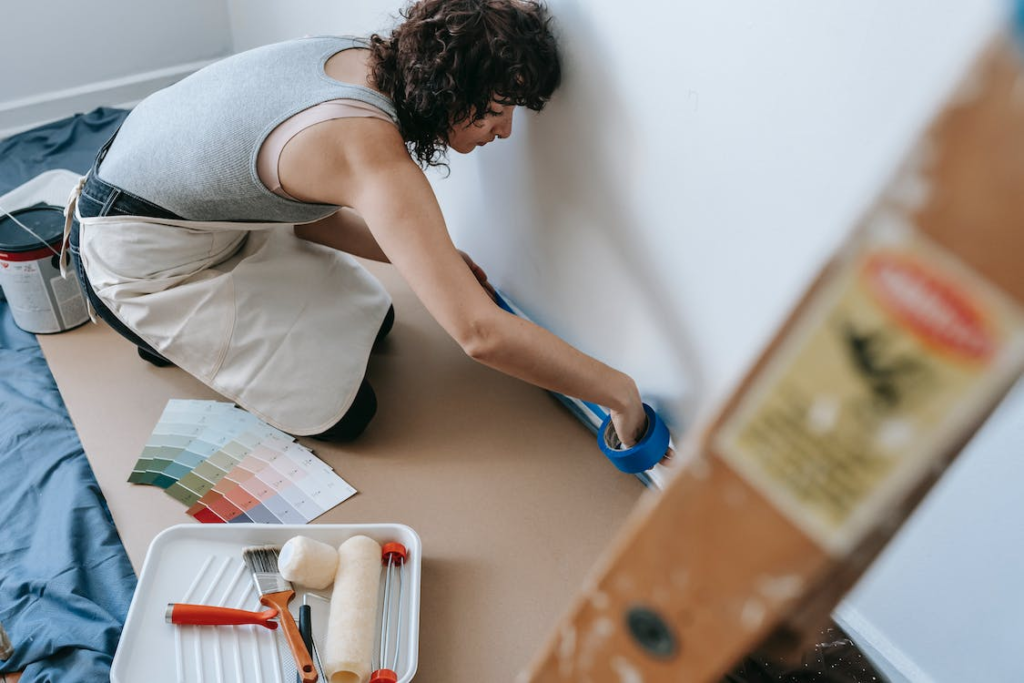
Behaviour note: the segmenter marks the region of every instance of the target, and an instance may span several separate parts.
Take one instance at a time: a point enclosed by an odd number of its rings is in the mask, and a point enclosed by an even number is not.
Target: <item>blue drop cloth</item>
[[[14,645],[14,656],[0,664],[0,672],[23,671],[22,683],[95,683],[108,680],[112,659],[137,580],[36,337],[16,327],[6,301],[0,303],[0,594],[0,620]],[[85,174],[98,150],[128,113],[124,110],[101,108],[16,135],[0,142],[0,195],[45,171],[62,168]]]

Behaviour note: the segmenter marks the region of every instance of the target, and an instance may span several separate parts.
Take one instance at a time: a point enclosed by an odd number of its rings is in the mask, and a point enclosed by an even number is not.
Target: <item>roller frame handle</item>
[[[279,615],[277,607],[258,612],[215,606],[181,603],[169,603],[166,615],[166,622],[178,625],[259,625],[274,631],[278,626],[277,622],[271,620]]]
[[[304,603],[299,609],[298,628],[304,644],[308,652],[312,653],[313,649],[312,640],[311,613],[311,607]],[[296,678],[301,683],[301,673],[297,673]]]
[[[260,602],[269,607],[277,608],[280,614],[279,621],[287,643],[292,653],[299,676],[302,683],[315,683],[318,679],[318,675],[309,652],[303,640],[298,627],[288,608],[288,604],[295,594],[293,590],[262,594]]]

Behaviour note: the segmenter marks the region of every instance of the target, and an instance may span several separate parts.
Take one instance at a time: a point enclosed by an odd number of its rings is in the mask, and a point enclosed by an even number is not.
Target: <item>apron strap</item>
[[[64,211],[65,220],[61,250],[59,259],[60,273],[62,278],[66,280],[68,277],[68,271],[69,255],[68,251],[72,224],[76,216],[78,199],[84,187],[88,174],[80,178],[69,194]]]
[[[66,280],[69,276],[68,269],[70,258],[69,250],[70,236],[73,220],[80,219],[77,210],[77,202],[88,177],[88,173],[81,177],[70,193],[64,211],[65,223],[59,261],[59,269],[61,277]],[[89,317],[94,324],[99,323],[87,292],[82,291]]]

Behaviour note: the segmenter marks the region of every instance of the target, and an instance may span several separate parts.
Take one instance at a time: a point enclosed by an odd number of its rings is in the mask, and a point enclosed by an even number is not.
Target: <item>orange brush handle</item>
[[[278,615],[279,609],[273,608],[258,612],[204,605],[177,603],[169,603],[167,613],[167,621],[174,624],[185,625],[240,625],[251,624],[260,625],[272,630],[277,628],[277,622],[269,621]]]
[[[294,590],[263,594],[260,599],[261,603],[269,607],[276,607],[280,614],[279,621],[292,654],[302,683],[315,683],[318,678],[311,656],[304,643],[297,625],[287,607],[289,602],[294,596]]]

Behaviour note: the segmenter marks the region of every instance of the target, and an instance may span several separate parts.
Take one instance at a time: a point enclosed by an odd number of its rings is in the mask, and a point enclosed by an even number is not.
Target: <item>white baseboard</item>
[[[66,89],[52,91],[16,100],[0,101],[0,139],[19,132],[101,106],[122,106],[126,103],[136,103],[148,95],[181,79],[216,60],[202,60],[119,78],[90,83]]]
[[[838,606],[832,616],[835,621],[850,637],[889,683],[938,683],[934,678],[924,671],[904,652],[897,647],[868,619],[854,606],[847,601],[842,601]]]

